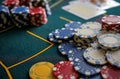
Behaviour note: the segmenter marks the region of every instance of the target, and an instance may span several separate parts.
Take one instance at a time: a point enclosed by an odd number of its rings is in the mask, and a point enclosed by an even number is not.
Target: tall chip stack
[[[45,9],[47,15],[51,15],[51,9],[50,8],[47,0],[31,0],[30,7],[33,8],[37,7],[41,7]]]
[[[31,25],[35,26],[39,26],[43,24],[46,24],[48,20],[47,19],[46,14],[44,8],[40,7],[36,7],[38,8],[34,8],[30,9],[29,13],[30,21]]]
[[[11,26],[15,26],[19,28],[25,27],[29,27],[29,25],[36,26],[40,26],[46,24],[48,22],[47,15],[51,15],[51,10],[50,8],[47,0],[4,0],[2,3],[1,7],[0,5],[0,32],[7,28]]]
[[[29,24],[29,8],[25,6],[18,6],[20,7],[15,7],[12,9],[11,10],[12,16],[14,20],[16,26],[20,28],[23,27],[30,25]]]
[[[3,0],[3,5],[10,7],[8,8],[11,9],[15,7],[15,6],[19,6],[19,0],[5,0],[4,2]]]
[[[3,29],[9,28],[12,23],[10,19],[10,17],[9,10],[7,6],[2,5],[1,7],[0,5],[0,31],[5,30]]]

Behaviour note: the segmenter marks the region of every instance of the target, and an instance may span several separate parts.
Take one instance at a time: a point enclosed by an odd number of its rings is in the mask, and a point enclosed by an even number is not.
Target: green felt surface
[[[47,24],[40,27],[34,27],[28,26],[30,27],[20,29],[16,28],[13,28],[9,30],[2,33],[0,33],[0,66],[0,79],[9,79],[8,75],[12,75],[10,76],[14,79],[29,79],[29,75],[28,75],[30,67],[34,64],[41,61],[45,61],[50,62],[54,64],[58,62],[63,60],[67,60],[67,57],[60,54],[57,49],[58,44],[55,44],[53,45],[44,41],[45,40],[48,40],[48,34],[52,31],[58,28],[59,28],[63,27],[65,23],[68,23],[68,21],[62,19],[59,17],[63,17],[73,21],[79,21],[83,23],[89,21],[94,21],[104,15],[99,16],[89,20],[84,20],[76,16],[61,9],[62,6],[68,4],[66,3],[70,0],[62,0],[63,1],[59,4],[55,6],[53,6],[53,4],[61,0],[51,0],[50,2],[50,6],[52,6],[52,15],[48,17],[48,21],[49,20]],[[116,7],[107,10],[107,14],[111,14],[120,15],[120,7]],[[30,34],[31,33],[35,35],[39,37],[36,37]],[[6,72],[6,68],[9,72],[10,73]],[[2,64],[6,65],[5,66],[4,68]],[[45,39],[43,40],[40,38],[44,38]],[[51,46],[50,48],[47,47]],[[44,49],[48,48],[47,50]],[[44,50],[46,51],[43,51]],[[32,57],[33,56],[35,57]],[[29,58],[31,59],[28,59]]]

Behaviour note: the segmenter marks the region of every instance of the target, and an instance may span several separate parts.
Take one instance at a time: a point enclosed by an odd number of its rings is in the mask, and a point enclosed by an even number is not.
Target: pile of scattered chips
[[[78,22],[72,21],[74,22],[66,23],[64,27],[60,29],[56,29],[56,30],[51,32],[48,36],[48,39],[53,42],[61,45],[58,46],[58,48],[59,52],[64,55],[67,55],[68,59],[69,60],[57,62],[54,66],[52,63],[48,62],[41,62],[37,63],[30,68],[29,74],[31,79],[41,78],[44,79],[103,79],[120,79],[120,56],[120,41],[119,43],[120,38],[120,34],[112,31],[102,30],[102,25],[105,25],[97,22],[90,22],[84,23]]]
[[[74,22],[66,23],[64,27],[60,29],[56,29],[56,30],[51,32],[48,36],[48,39],[53,42],[55,43],[59,43],[58,49],[61,54],[66,55],[68,56],[68,60],[72,62],[74,68],[79,74],[80,78],[87,79],[85,78],[96,79],[101,79],[101,77],[105,79],[110,79],[108,78],[115,79],[119,79],[120,77],[118,74],[114,74],[120,72],[120,57],[119,59],[120,53],[120,35],[118,31],[117,32],[114,30],[108,30],[103,28],[104,23],[101,24],[97,22],[90,22],[84,23],[78,22],[72,21]],[[65,76],[58,76],[58,73],[62,73],[62,70],[57,69],[59,70],[56,71],[61,71],[57,73],[57,76],[55,72],[54,75],[59,79],[66,79]],[[120,28],[120,24],[118,19],[114,20],[116,19],[113,18],[112,22],[117,22],[117,24]],[[111,68],[104,69],[107,63],[109,63],[110,67]],[[114,16],[119,17],[116,15],[106,15],[109,17]],[[112,27],[114,27],[117,25],[112,23],[113,24]],[[57,70],[53,68],[53,73],[55,70]],[[77,79],[75,78],[68,78],[71,79]],[[58,67],[62,67],[60,65],[60,63]],[[66,76],[68,70],[66,70]],[[110,74],[112,73],[110,72],[116,72],[114,73]],[[104,18],[103,16],[102,20]],[[114,70],[117,69],[117,71]],[[109,27],[111,27],[110,25]],[[58,66],[58,63],[57,64]],[[109,69],[111,70],[108,70]],[[64,74],[64,71],[63,72]]]
[[[4,4],[0,6],[0,17],[1,15],[0,19],[1,23],[0,24],[0,31],[1,31],[9,27],[11,26],[9,25],[14,25],[20,28],[23,27],[30,26],[28,25],[39,26],[47,23],[48,19],[47,21],[47,15],[51,15],[51,11],[47,0],[4,0],[3,3]]]

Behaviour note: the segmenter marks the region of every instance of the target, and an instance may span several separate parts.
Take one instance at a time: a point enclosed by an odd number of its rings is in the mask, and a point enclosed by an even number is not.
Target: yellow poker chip
[[[39,62],[35,64],[30,68],[29,73],[29,75],[31,79],[56,79],[53,74],[52,71],[52,70],[54,66],[52,63],[48,62]]]

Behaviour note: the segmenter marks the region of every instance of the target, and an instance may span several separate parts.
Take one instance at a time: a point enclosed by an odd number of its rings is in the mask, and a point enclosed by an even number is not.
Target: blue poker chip
[[[0,8],[0,12],[10,13],[9,12],[9,10],[7,6],[1,5]]]
[[[101,66],[94,66],[86,62],[83,57],[83,52],[84,54],[85,49],[78,49],[80,50],[73,49],[72,51],[71,49],[71,53],[70,51],[68,55],[69,60],[73,62],[74,64],[74,66],[75,70],[82,74],[86,75],[84,76],[89,76],[98,74],[100,71]]]
[[[74,48],[76,48],[73,43],[67,42],[63,43],[62,43],[58,46],[58,50],[62,53],[60,54],[67,55],[68,55],[69,51]]]
[[[49,33],[48,38],[49,40],[55,43],[62,43],[63,41],[55,38],[54,33],[55,35],[55,31],[51,31],[53,32]]]
[[[70,22],[66,24],[65,23],[65,28],[73,28],[73,29],[81,27],[81,22],[77,22],[74,21]]]
[[[12,9],[11,10],[12,13],[15,14],[28,14],[29,12],[29,8],[24,6],[18,6],[20,7],[15,7]]]
[[[80,79],[102,79],[101,75],[99,74],[91,76],[80,75]]]
[[[55,33],[55,38],[60,39],[64,39],[64,40],[68,39],[72,37],[75,31],[73,29],[63,28],[62,29],[56,30]]]

